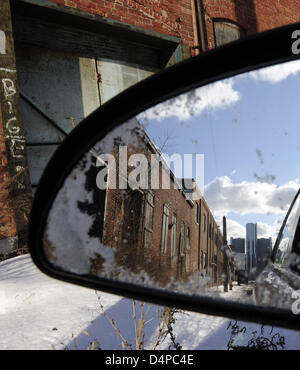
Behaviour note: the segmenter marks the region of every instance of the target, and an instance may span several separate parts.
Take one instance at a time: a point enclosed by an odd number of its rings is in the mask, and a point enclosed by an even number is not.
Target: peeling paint
[[[4,31],[0,30],[0,54],[6,54],[6,36]]]

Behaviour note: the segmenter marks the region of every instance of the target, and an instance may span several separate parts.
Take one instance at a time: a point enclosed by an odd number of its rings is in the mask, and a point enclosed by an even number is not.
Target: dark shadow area
[[[240,25],[247,25],[247,34],[254,34],[258,32],[257,20],[256,11],[255,7],[254,0],[234,0],[234,2],[236,17],[237,23]]]
[[[115,325],[129,344],[132,344],[132,349],[135,349],[135,334],[133,314],[133,301],[125,298],[123,298],[106,310],[105,310],[107,317],[104,316],[101,312],[100,303],[99,306],[99,311],[100,315],[86,328],[77,336],[76,340],[70,342],[66,347],[68,350],[76,349],[80,349],[84,350],[88,348],[93,341],[98,341],[102,350],[113,350],[122,349],[122,338],[116,331],[113,326],[109,321],[108,318],[113,319]],[[145,341],[149,340],[157,329],[158,327],[158,322],[156,309],[156,305],[151,305],[146,319],[145,330]],[[141,313],[140,302],[136,300],[136,318],[137,326]],[[144,310],[146,313],[148,305],[146,304]],[[84,332],[88,333],[89,335],[85,334]]]

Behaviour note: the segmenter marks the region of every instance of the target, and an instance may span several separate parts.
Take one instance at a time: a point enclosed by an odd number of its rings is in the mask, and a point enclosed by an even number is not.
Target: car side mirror
[[[292,25],[253,36],[221,47],[185,61],[143,81],[109,101],[79,124],[56,151],[45,170],[35,195],[30,221],[29,238],[30,251],[34,262],[45,273],[60,280],[129,297],[203,313],[299,329],[299,316],[294,309],[300,287],[299,276],[286,265],[278,265],[274,259],[264,263],[265,256],[270,256],[275,244],[281,243],[281,253],[295,260],[292,247],[299,217],[298,196],[299,183],[297,179],[299,155],[298,144],[299,130],[297,120],[299,114],[297,100],[300,77],[300,57],[293,53],[293,33],[300,25]],[[293,218],[286,219],[285,233],[281,233],[279,242],[275,242],[280,222],[289,208]],[[294,197],[293,207],[288,208]]]

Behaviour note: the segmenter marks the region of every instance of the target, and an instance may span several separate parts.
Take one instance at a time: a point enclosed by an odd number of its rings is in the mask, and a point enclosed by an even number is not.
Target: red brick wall
[[[50,0],[56,3],[75,8],[79,10],[92,13],[119,21],[155,31],[163,34],[175,36],[181,38],[184,44],[193,46],[194,39],[192,15],[191,0],[102,0]]]
[[[10,185],[10,178],[7,160],[6,152],[6,148],[4,140],[4,136],[3,127],[1,107],[0,105],[0,185],[1,183],[0,192],[0,211],[1,209],[0,218],[0,239],[8,237],[16,236],[16,230],[15,217],[14,213],[11,199],[9,191]]]
[[[79,10],[96,14],[130,24],[161,33],[178,37],[182,39],[183,43],[190,46],[194,46],[194,37],[191,0],[50,0],[56,3],[75,8]],[[208,47],[211,48],[215,47],[213,28],[213,19],[218,18],[223,18],[234,22],[246,31],[246,34],[251,34],[288,24],[294,23],[300,21],[300,2],[295,0],[202,0],[204,9],[208,41]]]
[[[193,207],[189,204],[182,193],[178,189],[173,189],[175,183],[171,182],[171,190],[159,189],[155,191],[154,225],[153,226],[153,246],[155,255],[161,253],[162,218],[163,212],[163,204],[167,205],[169,209],[169,224],[171,224],[173,212],[174,214],[175,212],[177,221],[176,224],[176,237],[175,250],[176,256],[178,255],[181,232],[181,222],[184,221],[184,250],[187,251],[187,228],[190,227],[190,245],[189,272],[197,269],[198,265],[198,235],[199,227],[195,220],[195,206]],[[168,266],[171,267],[171,229],[168,230],[167,251],[165,258]],[[186,257],[180,262],[182,265],[182,272],[186,272]]]
[[[300,2],[296,0],[217,0],[203,0],[208,42],[208,47],[211,48],[215,47],[213,28],[213,20],[216,18],[221,18],[229,20],[236,23],[239,26],[248,34],[252,34],[285,25],[300,22]]]

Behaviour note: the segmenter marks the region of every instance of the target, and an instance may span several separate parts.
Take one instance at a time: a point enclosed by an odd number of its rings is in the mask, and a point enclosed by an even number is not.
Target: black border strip
[[[43,231],[49,210],[64,180],[78,160],[83,156],[86,151],[113,129],[142,111],[158,103],[194,88],[228,77],[262,67],[300,58],[292,54],[291,47],[293,41],[291,37],[293,31],[300,28],[300,23],[265,32],[258,35],[250,36],[215,49],[197,57],[192,58],[155,75],[128,89],[105,104],[80,123],[64,141],[53,156],[41,178],[40,183],[35,195],[30,219],[29,236],[29,245],[33,261],[46,274],[54,278],[79,285],[112,293],[160,304],[212,315],[223,316],[253,322],[260,322],[266,324],[294,329],[300,329],[300,317],[287,311],[216,300],[211,298],[203,298],[137,286],[129,284],[88,276],[81,276],[65,272],[51,265],[44,254],[42,246]]]

